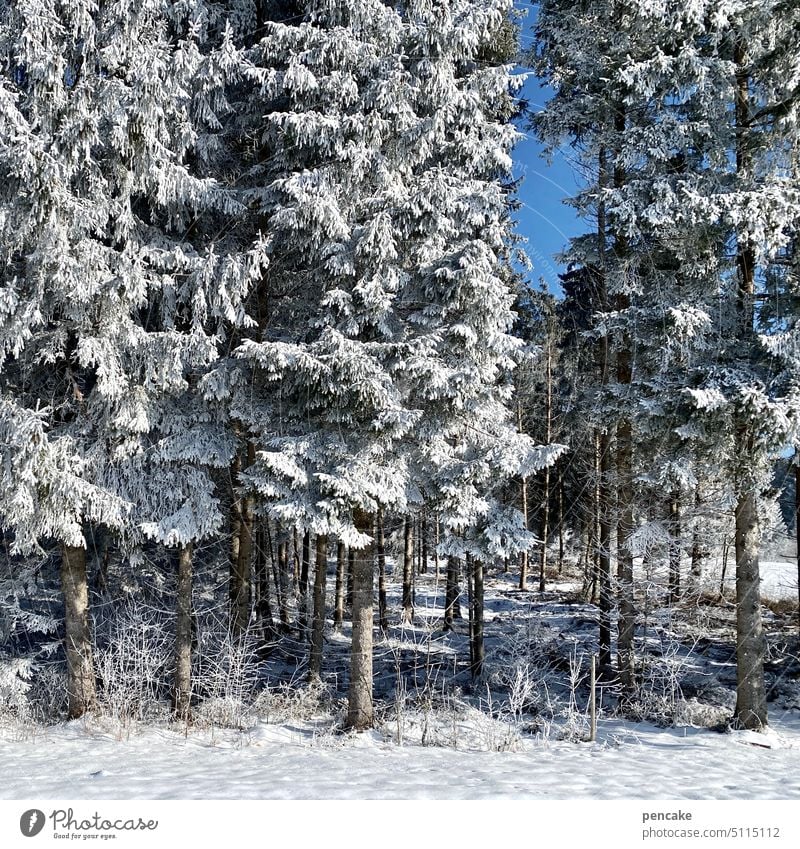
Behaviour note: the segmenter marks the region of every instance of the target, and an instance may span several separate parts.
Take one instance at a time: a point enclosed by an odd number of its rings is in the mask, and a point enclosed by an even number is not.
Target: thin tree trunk
[[[599,608],[599,667],[601,675],[611,666],[611,621],[612,601],[611,564],[611,498],[609,481],[612,469],[610,438],[604,432],[600,437],[601,472],[600,489],[600,506],[598,566]]]
[[[440,525],[438,515],[435,520],[434,535],[434,549],[435,571],[435,577],[437,585],[440,579],[440,560],[438,547],[440,542]]]
[[[369,729],[374,723],[373,690],[373,625],[374,541],[358,552],[354,562],[353,579],[353,618],[351,664],[346,727],[358,731]],[[354,516],[356,527],[363,534],[371,534],[373,529],[373,518],[359,509]]]
[[[474,583],[474,573],[472,556],[468,554],[466,557],[466,571],[468,611],[468,631],[470,666],[470,670],[473,670],[475,663],[475,636]]]
[[[249,625],[251,604],[251,580],[253,543],[254,499],[252,495],[246,495],[239,500],[238,518],[237,523],[239,531],[239,543],[236,547],[236,560],[231,572],[231,621],[233,634],[238,636],[244,633]],[[254,445],[248,442],[248,465],[254,456]]]
[[[670,602],[675,603],[679,599],[680,593],[681,532],[680,492],[674,491],[669,503],[669,512],[670,516],[669,523],[670,542],[669,557],[669,596]]]
[[[310,531],[305,531],[303,536],[302,547],[302,561],[299,582],[299,604],[298,625],[301,640],[306,638],[308,622],[308,588],[310,565]]]
[[[482,673],[485,659],[484,634],[484,567],[482,561],[475,558],[472,563],[473,584],[472,603],[473,612],[472,617],[472,626],[473,644],[471,673],[474,678],[480,677]]]
[[[547,548],[550,528],[550,469],[548,465],[544,471],[544,485],[542,519],[542,546],[540,558],[539,593],[545,593],[545,585],[548,554]],[[551,444],[552,438],[552,365],[551,330],[548,325],[547,334],[545,388],[545,439],[547,444]]]
[[[528,482],[527,477],[521,477],[521,495],[523,522],[526,530],[529,530]],[[520,568],[519,589],[523,591],[527,589],[528,572],[529,562],[529,551],[521,551],[520,556],[519,570]]]
[[[692,544],[690,568],[690,580],[694,591],[699,593],[702,587],[703,573],[703,561],[708,555],[708,551],[704,545],[699,517],[700,509],[702,503],[699,488],[695,492],[695,516],[692,537]],[[725,551],[725,562],[727,559],[727,551]],[[727,540],[725,540],[725,547],[727,547]]]
[[[270,594],[269,579],[270,567],[268,557],[267,530],[266,525],[268,520],[264,517],[254,517],[255,561],[255,584],[257,591],[257,615],[263,641],[269,640],[273,633],[273,618]]]
[[[564,526],[564,497],[563,472],[560,468],[559,472],[557,485],[558,493],[558,572],[560,576],[563,573],[565,549]]]
[[[540,593],[544,593],[546,588],[546,571],[548,560],[548,551],[547,546],[549,534],[549,511],[550,489],[550,467],[544,469],[544,499],[542,507],[541,520],[541,529],[542,543],[539,561],[539,584],[538,588]]]
[[[388,633],[388,620],[386,576],[385,537],[383,515],[383,510],[378,508],[376,519],[376,547],[378,566],[378,594],[379,626],[383,633]]]
[[[296,599],[299,594],[299,586],[301,571],[301,550],[297,527],[294,527],[292,531],[292,545],[293,559],[292,582],[292,588]]]
[[[191,718],[192,669],[192,545],[188,544],[180,548],[178,555],[176,610],[175,666],[173,698],[173,711],[175,719],[188,724]]]
[[[239,571],[240,561],[240,549],[242,538],[242,500],[238,492],[238,484],[241,467],[241,460],[237,447],[237,452],[231,464],[230,471],[230,484],[231,504],[229,521],[231,534],[230,541],[229,592],[229,620],[231,629],[235,634],[237,630],[238,607],[240,601],[241,587]]]
[[[429,558],[428,549],[428,538],[427,518],[423,515],[420,521],[421,547],[421,573],[426,574],[428,570],[428,562]]]
[[[289,607],[289,541],[287,532],[282,531],[278,543],[278,566],[280,591],[279,612],[282,629],[287,632],[290,628]]]
[[[91,631],[89,621],[88,592],[85,548],[63,545],[60,575],[65,608],[65,646],[67,666],[68,715],[70,719],[79,718],[96,707],[96,688]]]
[[[445,606],[444,619],[444,631],[452,630],[454,618],[461,618],[459,600],[460,592],[458,584],[458,579],[459,563],[458,559],[452,555],[448,557],[446,572]]]
[[[341,630],[344,621],[345,593],[344,587],[345,583],[345,567],[346,557],[345,546],[343,542],[338,541],[337,546],[337,566],[335,584],[334,629]]]
[[[728,558],[730,546],[729,540],[727,534],[724,535],[722,546],[722,564],[719,589],[719,596],[720,600],[724,599],[724,590],[727,571]]]
[[[348,548],[347,559],[347,583],[346,604],[348,609],[352,612],[353,605],[354,585],[354,580],[355,560],[356,556],[355,552],[352,548]]]
[[[309,682],[316,682],[321,681],[324,643],[326,582],[327,568],[327,553],[328,541],[327,536],[318,534],[316,538],[316,548],[313,602],[313,612],[309,666]]]
[[[413,586],[414,546],[413,520],[410,516],[406,516],[404,526],[404,548],[403,571],[402,600],[402,621],[407,624],[413,623],[414,609]]]
[[[795,530],[796,548],[797,582],[798,584],[798,625],[800,628],[800,458],[797,454],[795,457],[795,515],[796,526]]]

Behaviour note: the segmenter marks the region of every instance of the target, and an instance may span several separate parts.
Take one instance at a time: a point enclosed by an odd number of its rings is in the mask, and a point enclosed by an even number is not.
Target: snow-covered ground
[[[694,728],[665,729],[616,721],[601,722],[598,743],[530,741],[518,752],[479,752],[415,745],[399,746],[378,732],[354,737],[315,734],[312,725],[259,725],[247,733],[194,732],[186,736],[173,732],[150,730],[123,740],[76,722],[45,730],[28,739],[4,739],[0,745],[0,773],[6,777],[0,793],[4,799],[331,799],[530,798],[541,799],[590,798],[611,799],[800,799],[800,723],[795,715],[777,718],[772,731],[765,735],[737,732],[723,734]]]

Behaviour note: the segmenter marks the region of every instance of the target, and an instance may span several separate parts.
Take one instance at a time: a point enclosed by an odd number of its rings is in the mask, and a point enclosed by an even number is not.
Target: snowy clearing
[[[120,740],[77,722],[55,727],[27,740],[5,739],[0,747],[0,772],[13,778],[0,792],[4,799],[422,799],[438,798],[475,799],[518,798],[547,799],[583,798],[616,799],[800,799],[800,777],[797,767],[800,750],[800,721],[787,715],[777,720],[773,731],[766,735],[737,732],[723,734],[691,728],[665,730],[649,725],[611,721],[601,724],[598,743],[530,742],[520,752],[474,752],[414,745],[398,746],[377,732],[356,737],[314,736],[313,725],[258,725],[251,733],[192,733],[187,737],[172,732],[150,731]]]

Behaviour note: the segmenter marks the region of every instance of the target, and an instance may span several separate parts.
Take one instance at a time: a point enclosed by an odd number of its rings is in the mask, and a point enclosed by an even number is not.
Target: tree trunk
[[[383,633],[388,633],[388,621],[386,577],[385,536],[384,529],[383,512],[381,508],[378,508],[376,519],[376,546],[378,566],[378,596],[379,618],[379,627]]]
[[[318,534],[316,538],[316,546],[311,643],[309,665],[309,682],[316,682],[321,681],[324,643],[326,582],[327,568],[327,549],[328,543],[327,536]]]
[[[257,614],[263,641],[269,640],[273,634],[273,619],[269,583],[270,561],[267,538],[268,531],[266,527],[267,519],[263,517],[256,519],[254,516],[254,538],[256,543],[255,558],[255,568],[257,595]]]
[[[612,600],[611,567],[611,512],[610,477],[612,468],[610,438],[605,432],[599,435],[600,470],[599,499],[600,513],[598,527],[598,578],[599,600],[598,610],[599,618],[599,651],[598,658],[601,676],[611,667],[611,622]]]
[[[335,584],[334,628],[339,631],[343,624],[344,619],[345,599],[345,570],[346,554],[344,542],[338,541],[337,546],[337,566]]]
[[[63,545],[60,575],[65,608],[65,646],[67,667],[68,717],[73,720],[96,708],[96,689],[91,631],[89,622],[86,548]]]
[[[353,605],[354,585],[354,580],[355,560],[356,556],[355,552],[352,548],[348,548],[347,561],[347,581],[346,604],[347,608],[352,612]]]
[[[747,419],[737,422],[737,455],[744,466],[739,483],[735,519],[737,622],[737,697],[734,720],[739,727],[761,731],[767,724],[767,711],[764,675],[765,637],[762,625],[760,596],[758,503],[755,483],[749,479],[750,465],[754,459],[754,424]],[[737,246],[738,285],[737,308],[740,324],[739,338],[751,360],[761,355],[754,328],[755,253],[748,236],[740,235]],[[738,177],[750,177],[752,161],[746,135],[750,128],[750,71],[745,39],[739,35],[734,47],[734,59],[736,67],[736,90],[735,107],[737,131],[736,168]]]
[[[701,592],[703,577],[703,561],[708,555],[707,549],[703,542],[703,537],[700,520],[700,508],[702,503],[699,488],[695,492],[695,516],[692,534],[692,544],[690,568],[690,581],[692,590],[697,593]],[[727,561],[727,537],[723,543],[724,561]]]
[[[251,596],[251,577],[253,546],[253,526],[254,500],[252,496],[247,496],[241,499],[240,521],[238,522],[240,538],[238,548],[236,565],[231,576],[232,581],[231,594],[232,613],[231,620],[234,635],[239,636],[247,630],[250,618]]]
[[[237,491],[238,487],[239,474],[241,469],[241,460],[237,449],[237,453],[230,466],[230,485],[231,505],[229,517],[230,529],[229,601],[230,605],[229,619],[231,631],[237,633],[238,610],[242,591],[239,570],[241,561],[240,554],[240,548],[242,540],[242,500]]]
[[[192,545],[188,544],[180,548],[178,555],[178,562],[176,606],[177,610],[175,648],[175,666],[173,700],[173,711],[175,719],[180,722],[188,723],[191,719],[192,667]]]
[[[346,728],[360,731],[372,728],[374,721],[373,694],[373,593],[374,571],[373,565],[374,541],[359,552],[354,561],[353,578],[353,618],[351,664]],[[372,534],[373,518],[359,509],[354,516],[356,527],[363,534]]]
[[[670,538],[669,561],[669,600],[673,603],[677,602],[680,592],[681,532],[680,492],[674,491],[669,503],[669,528]]]
[[[527,477],[521,477],[521,495],[523,522],[526,530],[529,529],[528,485]],[[529,555],[528,551],[521,551],[520,556],[519,570],[520,568],[519,589],[525,591],[527,587],[529,560]]]
[[[457,557],[449,556],[447,561],[444,622],[444,631],[452,630],[454,618],[461,618],[459,600],[460,592],[458,584],[458,580],[459,562]]]
[[[466,572],[468,611],[468,635],[470,666],[470,670],[473,670],[475,663],[475,622],[474,618],[475,614],[474,603],[474,576],[473,561],[471,555],[466,555]]]
[[[538,588],[540,593],[544,593],[546,588],[546,571],[548,559],[548,553],[547,546],[549,534],[549,511],[550,489],[550,467],[544,469],[544,489],[541,519],[541,528],[542,544],[540,554],[539,584]]]
[[[440,542],[440,524],[438,515],[435,520],[434,533],[434,550],[435,572],[435,577],[437,585],[440,579],[440,560],[438,547]]]
[[[414,608],[413,587],[414,549],[413,520],[410,516],[406,516],[404,526],[404,548],[403,571],[402,600],[402,621],[407,624],[413,623]]]
[[[421,551],[421,574],[426,574],[428,570],[428,562],[429,558],[428,549],[428,530],[426,517],[423,515],[420,521]]]
[[[545,590],[546,571],[548,554],[547,549],[550,527],[550,466],[544,469],[544,487],[542,511],[542,546],[540,559],[539,592],[544,594]],[[550,322],[548,320],[547,335],[545,389],[545,440],[548,445],[552,440],[552,358]]]
[[[302,559],[299,582],[299,600],[298,627],[301,640],[305,639],[307,634],[308,616],[308,588],[310,565],[310,532],[305,530],[302,543]]]
[[[289,612],[289,555],[288,551],[289,543],[287,532],[282,531],[278,543],[278,585],[280,589],[279,608],[279,613],[282,630],[288,631],[290,627]]]
[[[737,604],[737,698],[734,718],[737,725],[745,729],[762,730],[767,724],[767,709],[764,676],[765,638],[761,616],[759,566],[758,550],[759,542],[759,528],[755,493],[747,492],[739,498],[736,509],[736,582]]]
[[[557,485],[558,495],[558,563],[557,567],[559,576],[563,573],[565,549],[564,530],[564,497],[563,472],[560,468],[559,472]]]
[[[796,455],[795,460],[796,464],[795,471],[795,516],[796,526],[795,530],[796,550],[797,579],[798,587],[798,625],[800,628],[800,458]]]
[[[472,629],[473,649],[471,653],[472,662],[471,671],[473,678],[481,677],[485,659],[484,636],[484,567],[482,561],[478,559],[473,559],[472,565]]]

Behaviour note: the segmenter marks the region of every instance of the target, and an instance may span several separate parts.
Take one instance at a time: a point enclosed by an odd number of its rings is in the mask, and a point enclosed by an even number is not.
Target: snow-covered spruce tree
[[[219,517],[208,476],[201,466],[228,462],[231,449],[193,392],[194,374],[216,357],[215,324],[238,319],[237,306],[252,274],[251,256],[238,262],[192,236],[200,217],[233,216],[240,209],[218,184],[197,174],[202,125],[213,129],[216,101],[210,90],[224,73],[225,43],[213,67],[198,48],[206,13],[200,3],[182,9],[166,2],[63,4],[44,1],[30,4],[5,4],[0,15],[0,96],[4,115],[0,127],[0,252],[4,298],[0,327],[4,431],[3,526],[13,531],[15,551],[26,551],[53,540],[61,544],[70,717],[92,708],[95,690],[86,589],[85,527],[104,526],[130,547],[145,536],[182,549],[218,527]]]
[[[514,131],[496,108],[510,102],[510,69],[484,57],[496,33],[506,26],[510,3],[410,3],[398,8],[368,0],[358,3],[308,3],[305,22],[265,23],[264,39],[252,49],[250,77],[259,83],[264,154],[251,170],[249,196],[262,219],[271,263],[258,289],[270,313],[237,347],[238,369],[227,363],[202,381],[207,396],[226,400],[258,450],[241,478],[259,493],[273,518],[365,548],[378,508],[405,513],[408,504],[430,500],[441,506],[454,533],[482,524],[528,543],[519,523],[493,515],[494,501],[486,494],[504,475],[539,468],[550,456],[516,434],[509,415],[510,373],[519,343],[510,336],[513,297],[501,270],[511,227],[503,181],[508,175]],[[354,645],[349,724],[359,729],[371,725],[372,559],[367,548],[355,576]]]

